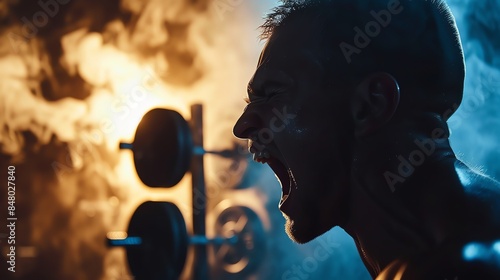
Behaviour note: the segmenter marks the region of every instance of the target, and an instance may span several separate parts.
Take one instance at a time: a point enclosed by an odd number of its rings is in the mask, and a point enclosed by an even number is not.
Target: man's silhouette
[[[363,261],[373,277],[379,279],[499,279],[500,247],[500,185],[488,177],[473,170],[456,158],[449,144],[447,120],[458,107],[462,99],[465,70],[463,55],[457,28],[448,6],[443,1],[391,0],[318,0],[314,1],[285,1],[268,16],[263,26],[263,38],[268,40],[259,60],[257,69],[248,86],[248,105],[233,129],[236,137],[249,139],[249,149],[255,160],[269,165],[280,180],[283,194],[279,207],[286,219],[286,230],[291,239],[299,243],[306,243],[336,226],[342,227],[354,240]]]

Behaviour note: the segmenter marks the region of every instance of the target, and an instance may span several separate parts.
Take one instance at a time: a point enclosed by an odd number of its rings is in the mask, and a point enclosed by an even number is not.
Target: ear
[[[356,86],[354,94],[351,101],[351,111],[355,127],[355,136],[360,137],[365,136],[370,134],[377,130],[390,120],[398,107],[400,98],[400,92],[398,83],[394,77],[387,73],[383,72],[378,72],[369,75]]]

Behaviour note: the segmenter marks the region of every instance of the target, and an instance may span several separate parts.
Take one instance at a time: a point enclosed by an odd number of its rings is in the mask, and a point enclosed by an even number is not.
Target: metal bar
[[[121,142],[119,145],[119,149],[128,149],[132,150],[133,148],[133,144],[129,143],[127,143]]]
[[[204,149],[203,147],[195,146],[193,148],[193,155],[199,155],[201,156],[207,153]]]
[[[225,243],[230,244],[236,244],[238,241],[238,237],[234,235],[229,238],[226,238],[218,236],[213,238],[207,238],[206,236],[194,235],[190,237],[190,239],[189,243],[192,245],[208,245],[213,244],[220,245]]]
[[[193,191],[192,194],[193,216],[193,235],[206,236],[206,209],[207,201],[204,173],[203,154],[194,154],[191,164],[192,184]],[[195,257],[193,267],[193,280],[204,280],[209,279],[209,275],[207,255],[207,248],[206,244],[195,244],[194,249]],[[193,137],[193,142],[194,146],[203,149],[203,109],[201,104],[195,104],[191,106],[191,119],[190,123]]]
[[[195,146],[193,148],[193,155],[200,155],[211,154],[226,158],[234,158],[236,153],[232,150],[227,149],[219,151],[207,150],[206,151],[203,147]]]
[[[119,239],[107,239],[107,242],[108,246],[113,247],[121,247],[134,246],[138,246],[142,245],[142,238],[138,237],[125,237],[127,238]]]

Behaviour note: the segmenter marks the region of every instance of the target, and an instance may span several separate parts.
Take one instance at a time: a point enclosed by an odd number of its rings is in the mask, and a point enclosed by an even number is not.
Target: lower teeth
[[[288,173],[290,181],[290,190],[294,184],[295,185],[295,189],[297,189],[297,184],[293,174],[291,170],[291,169],[286,170],[288,171]]]
[[[283,195],[283,197],[282,197],[280,202],[279,205],[281,205],[285,202],[288,197],[288,195]]]

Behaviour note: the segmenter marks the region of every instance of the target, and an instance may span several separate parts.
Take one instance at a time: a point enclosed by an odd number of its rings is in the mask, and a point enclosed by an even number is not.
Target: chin
[[[310,242],[330,229],[322,229],[316,224],[312,224],[308,222],[301,223],[300,221],[292,220],[291,218],[284,214],[286,220],[285,227],[285,231],[289,238],[295,242],[299,244],[304,244]]]
[[[286,221],[285,226],[285,231],[289,238],[295,242],[301,244],[307,243],[322,235],[331,229],[336,226],[341,226],[341,222],[346,220],[347,214],[347,207],[346,200],[340,201],[331,196],[326,196],[322,198],[314,197],[308,197],[304,194],[296,194],[293,197],[293,191],[281,208],[283,215]],[[302,199],[297,200],[298,196]]]

